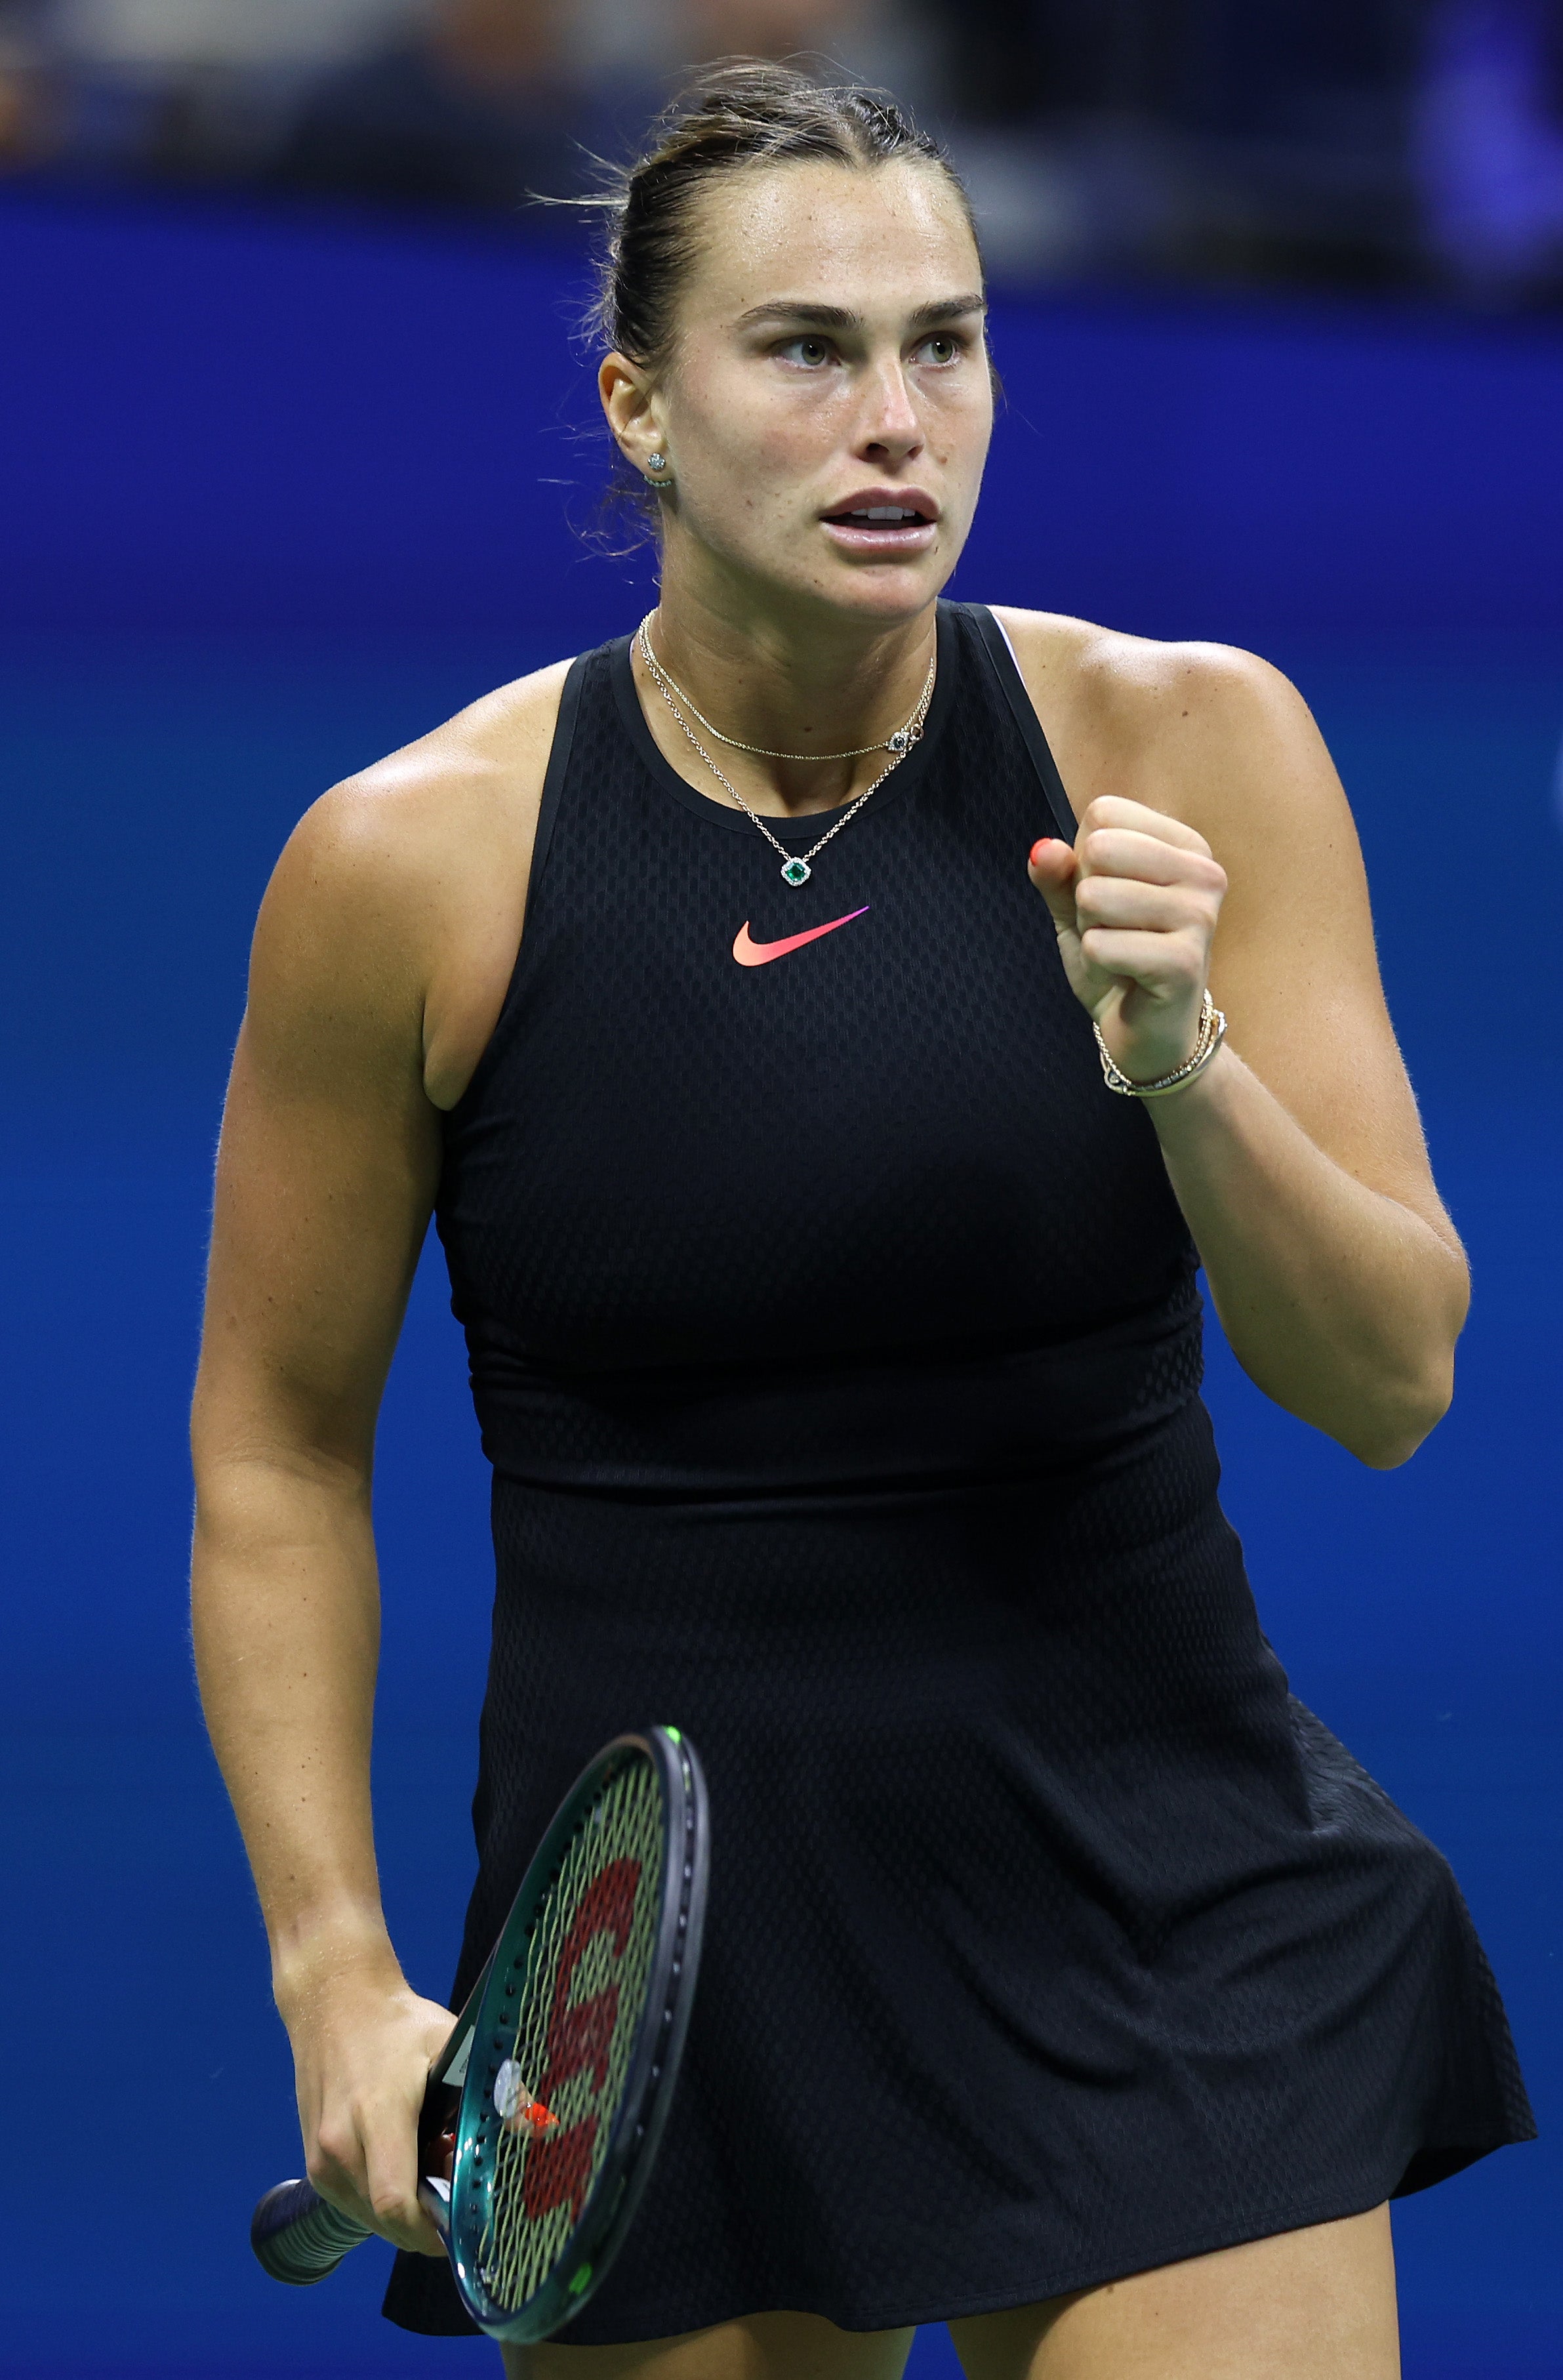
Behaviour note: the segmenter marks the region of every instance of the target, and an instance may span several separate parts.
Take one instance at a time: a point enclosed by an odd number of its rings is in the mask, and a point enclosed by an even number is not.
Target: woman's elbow
[[[1353,1427],[1339,1433],[1340,1442],[1365,1466],[1381,1472],[1395,1469],[1407,1463],[1447,1414],[1453,1399],[1454,1362],[1452,1345],[1433,1361],[1383,1383],[1378,1393],[1353,1419]]]

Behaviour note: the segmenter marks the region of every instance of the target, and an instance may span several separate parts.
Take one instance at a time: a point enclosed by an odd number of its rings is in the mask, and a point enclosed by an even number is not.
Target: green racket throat
[[[601,2284],[651,2173],[681,2058],[698,1963],[709,1862],[708,1803],[698,1758],[681,1730],[660,1728],[615,1740],[592,1762],[563,1802],[527,1873],[492,1953],[430,2074],[418,2130],[419,2198],[442,2239],[464,2308],[483,2331],[503,2343],[534,2343],[565,2326]],[[280,2184],[257,2205],[250,2233],[256,2254],[273,2277],[301,2286],[324,2277],[368,2232],[301,2181]]]

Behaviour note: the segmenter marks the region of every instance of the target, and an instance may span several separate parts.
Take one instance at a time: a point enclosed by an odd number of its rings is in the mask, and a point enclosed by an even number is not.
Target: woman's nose
[[[878,375],[874,401],[870,404],[864,428],[862,452],[882,452],[900,460],[919,449],[923,442],[922,427],[903,371],[898,363]]]

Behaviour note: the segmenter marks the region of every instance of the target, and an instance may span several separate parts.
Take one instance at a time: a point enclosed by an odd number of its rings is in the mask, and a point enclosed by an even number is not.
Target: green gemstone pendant
[[[802,885],[811,876],[811,870],[807,863],[798,856],[786,860],[780,871],[784,881],[794,887]]]

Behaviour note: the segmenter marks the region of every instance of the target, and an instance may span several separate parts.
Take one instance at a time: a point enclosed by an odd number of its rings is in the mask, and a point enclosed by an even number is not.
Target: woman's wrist
[[[1098,1025],[1093,1021],[1093,1028],[1107,1088],[1118,1095],[1157,1101],[1181,1093],[1210,1065],[1224,1042],[1228,1021],[1206,988],[1203,994],[1193,1045],[1182,1061],[1166,1071],[1145,1078],[1124,1069],[1114,1058]]]
[[[1230,1113],[1229,1102],[1236,1082],[1247,1073],[1230,1043],[1222,1040],[1206,1063],[1173,1091],[1145,1104],[1164,1148],[1196,1145],[1222,1117]]]
[[[291,2025],[297,2013],[340,1987],[400,1988],[404,1980],[378,1903],[345,1901],[296,1914],[273,1932],[272,1949],[273,1998],[285,2024]]]

